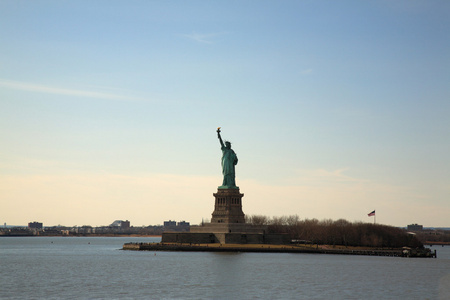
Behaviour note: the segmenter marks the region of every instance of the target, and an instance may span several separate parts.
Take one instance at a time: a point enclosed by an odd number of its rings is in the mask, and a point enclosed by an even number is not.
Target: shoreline
[[[450,242],[433,242],[427,241],[422,243],[425,245],[430,246],[450,246]]]
[[[411,249],[407,248],[395,249],[385,249],[357,247],[345,248],[339,247],[332,248],[328,245],[317,246],[311,245],[282,245],[260,244],[197,244],[163,243],[127,243],[123,245],[122,250],[133,251],[184,251],[188,252],[192,251],[197,252],[247,252],[270,253],[299,253],[322,254],[358,255],[382,256],[405,257],[437,257],[436,250],[433,252],[429,249]]]

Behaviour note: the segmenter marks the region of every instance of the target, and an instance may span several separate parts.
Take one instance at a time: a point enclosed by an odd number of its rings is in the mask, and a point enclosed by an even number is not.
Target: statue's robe
[[[223,182],[222,186],[227,187],[236,187],[235,180],[235,166],[238,162],[238,159],[234,151],[230,148],[223,146],[221,149],[223,154],[222,159],[222,164]]]

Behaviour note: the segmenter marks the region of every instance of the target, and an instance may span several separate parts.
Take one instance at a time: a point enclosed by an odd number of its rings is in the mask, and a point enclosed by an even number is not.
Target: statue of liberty
[[[235,153],[231,148],[231,144],[229,141],[223,142],[220,133],[220,126],[217,130],[218,136],[221,146],[222,154],[222,158],[221,162],[222,166],[223,180],[222,186],[219,187],[219,189],[225,189],[232,188],[237,189],[235,181],[235,166],[238,162],[238,159]]]

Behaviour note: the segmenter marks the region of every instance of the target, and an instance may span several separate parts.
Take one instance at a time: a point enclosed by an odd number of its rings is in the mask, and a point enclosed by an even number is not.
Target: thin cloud
[[[88,91],[84,90],[67,89],[30,83],[14,81],[0,79],[0,86],[12,89],[18,90],[35,92],[61,95],[82,97],[89,98],[105,99],[114,100],[139,101],[146,100],[142,98],[126,96],[108,93]]]
[[[344,174],[347,170],[348,172],[349,168],[343,168],[341,169],[333,170],[331,171],[323,169],[318,169],[313,171],[312,175],[318,178],[327,178],[339,181],[343,181],[358,182],[364,181],[364,180],[353,178]]]
[[[194,33],[182,35],[183,36],[200,43],[211,44],[213,43],[212,39],[218,36],[226,34],[227,33],[222,32],[218,33],[200,34],[202,33],[192,32]]]

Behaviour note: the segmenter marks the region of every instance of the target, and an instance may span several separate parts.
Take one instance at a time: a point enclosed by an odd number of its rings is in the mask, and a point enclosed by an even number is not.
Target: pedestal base
[[[240,193],[239,188],[226,189],[219,187],[217,193],[213,194],[215,198],[215,207],[212,216],[211,223],[245,223],[245,215],[242,210],[242,197],[245,195]]]
[[[267,232],[267,225],[256,225],[240,223],[205,223],[198,226],[190,226],[190,233],[244,233],[263,234]]]

